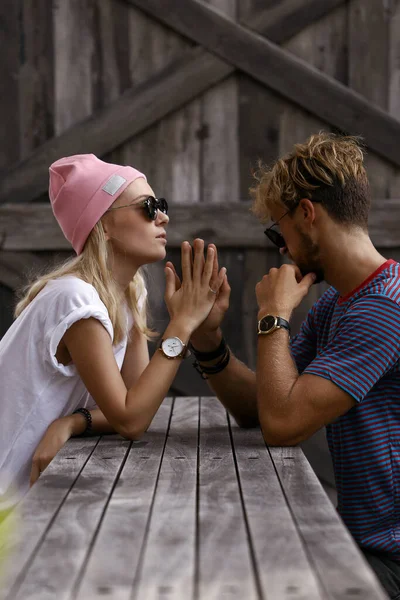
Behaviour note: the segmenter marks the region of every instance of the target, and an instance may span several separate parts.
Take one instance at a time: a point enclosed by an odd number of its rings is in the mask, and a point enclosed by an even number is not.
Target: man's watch
[[[161,340],[159,349],[166,358],[170,359],[185,358],[189,357],[191,353],[188,348],[186,344],[184,344],[180,338],[176,337],[170,337]]]
[[[268,314],[262,318],[258,322],[258,332],[257,330],[258,335],[265,335],[269,334],[278,329],[282,328],[287,329],[290,335],[290,327],[289,322],[285,319],[281,317]]]

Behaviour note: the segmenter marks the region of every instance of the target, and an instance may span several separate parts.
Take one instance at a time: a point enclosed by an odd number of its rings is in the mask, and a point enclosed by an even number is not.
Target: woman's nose
[[[158,210],[157,219],[157,221],[161,224],[168,224],[169,222],[169,216],[165,213],[164,213],[160,210]]]

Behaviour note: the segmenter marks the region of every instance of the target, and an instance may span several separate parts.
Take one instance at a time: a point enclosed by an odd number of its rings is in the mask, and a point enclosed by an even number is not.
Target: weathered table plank
[[[255,574],[251,559],[251,552],[245,522],[228,427],[226,411],[216,399],[203,397],[200,402],[200,434],[198,508],[198,534],[199,562],[198,583],[200,600],[219,600],[223,598],[252,600],[258,598]]]
[[[2,581],[1,598],[14,598],[16,593],[39,546],[75,483],[82,469],[92,453],[99,439],[98,437],[89,439],[79,438],[72,439],[58,454],[56,460],[51,463],[31,490],[29,494],[19,506],[17,513],[17,520],[18,528],[16,533],[19,539],[13,539],[14,547],[5,552],[10,555],[6,568],[7,572],[7,579]],[[0,541],[4,541],[0,528]]]
[[[60,600],[69,598],[85,561],[93,537],[98,527],[114,485],[130,445],[129,441],[121,439],[116,443],[115,436],[106,436],[101,439],[53,522],[28,569],[24,580],[13,600]]]
[[[144,547],[143,560],[134,594],[135,600],[155,600],[161,598],[180,600],[189,600],[193,598],[195,577],[196,496],[198,431],[199,421],[199,403],[197,398],[176,398],[174,403],[169,433],[161,466],[147,539]]]
[[[78,600],[86,600],[110,598],[114,600],[130,600],[134,580],[151,511],[152,503],[167,435],[172,406],[172,398],[168,398],[164,401],[142,441],[133,443],[126,461],[109,503],[97,537],[95,541],[77,597]]]
[[[309,562],[306,550],[297,530],[268,452],[259,429],[240,429],[233,424],[232,434],[245,509],[251,535],[257,567],[264,597],[269,600],[320,600],[325,597],[321,592],[316,576]],[[322,502],[326,504],[330,501],[325,497]]]
[[[142,442],[132,443],[118,436],[69,440],[21,504],[18,511],[21,515],[20,539],[8,568],[8,576],[2,597],[6,600],[38,600],[57,599],[92,600],[106,597],[111,600],[215,600],[219,599],[274,600],[352,600],[355,596],[367,600],[382,600],[387,597],[328,499],[300,448],[266,448],[259,429],[245,430],[233,425],[222,406],[214,397],[165,399]]]
[[[330,502],[328,502],[323,489],[299,447],[270,448],[270,453],[295,520],[311,560],[326,592],[326,598],[337,600],[360,598],[364,600],[383,600],[387,598],[378,581],[362,556],[353,539]]]

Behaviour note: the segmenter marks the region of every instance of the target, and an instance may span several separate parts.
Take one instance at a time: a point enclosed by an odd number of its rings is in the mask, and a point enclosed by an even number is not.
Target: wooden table
[[[20,505],[20,543],[8,565],[8,574],[3,597],[15,600],[111,599],[116,600],[190,599],[203,600],[247,600],[382,599],[386,597],[324,492],[300,448],[266,448],[259,429],[243,430],[234,425],[216,398],[191,398],[165,399],[143,441],[132,443],[118,436],[72,439],[60,452]]]

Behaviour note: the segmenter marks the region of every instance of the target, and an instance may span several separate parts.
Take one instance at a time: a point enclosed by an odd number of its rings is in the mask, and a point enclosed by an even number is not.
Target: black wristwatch
[[[269,334],[278,329],[283,328],[287,330],[290,335],[290,327],[289,322],[285,319],[281,317],[268,314],[262,318],[258,322],[258,332],[257,330],[258,335],[265,335]]]

